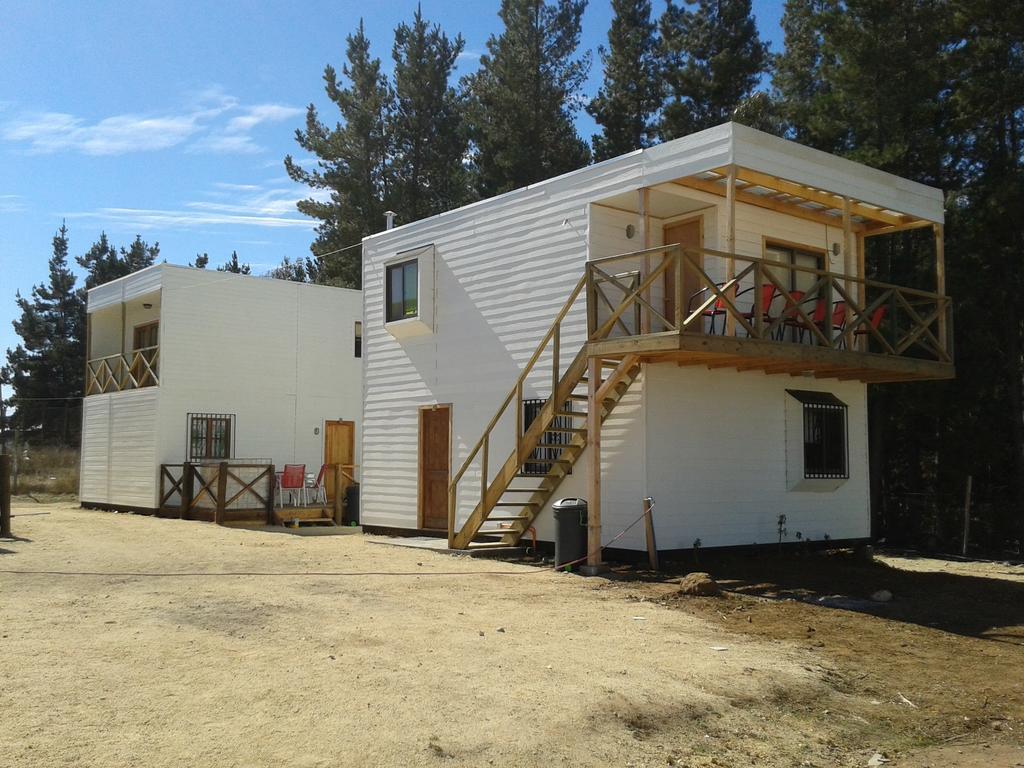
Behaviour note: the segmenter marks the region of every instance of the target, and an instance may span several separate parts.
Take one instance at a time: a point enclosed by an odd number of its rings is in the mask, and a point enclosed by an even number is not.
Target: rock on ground
[[[685,595],[704,596],[718,595],[721,590],[718,584],[711,577],[707,572],[695,572],[689,574],[680,580],[678,592]]]

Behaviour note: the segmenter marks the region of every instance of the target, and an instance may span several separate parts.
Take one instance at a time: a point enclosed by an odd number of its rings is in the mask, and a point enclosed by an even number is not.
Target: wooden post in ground
[[[228,462],[220,462],[218,466],[217,483],[216,503],[214,515],[214,522],[219,525],[223,524],[224,520],[226,496],[227,492],[228,466]]]
[[[194,478],[193,465],[189,462],[185,462],[183,465],[181,500],[179,517],[182,519],[189,519],[190,511],[194,493]]]
[[[266,498],[266,525],[274,525],[274,511],[276,488],[276,473],[274,464],[270,464],[268,471],[268,478]]]
[[[10,454],[4,453],[0,455],[0,538],[11,538],[11,472],[12,460]]]
[[[649,220],[649,206],[650,192],[649,188],[645,187],[638,190],[638,221],[641,247],[646,250],[650,243]],[[641,326],[638,330],[643,334],[650,333],[652,319],[649,312],[643,312],[641,316]],[[643,258],[641,281],[645,280],[652,267],[650,254],[645,254]],[[650,288],[644,292],[643,298],[650,302]]]
[[[343,521],[344,483],[344,471],[341,464],[335,464],[332,469],[334,478],[333,482],[334,492],[334,516],[335,524],[341,526]]]
[[[972,476],[968,475],[966,483],[964,506],[963,531],[962,550],[962,555],[965,556],[968,554],[968,550],[970,530],[970,517],[972,484]]]
[[[659,564],[655,533],[653,522],[653,509],[654,501],[652,497],[646,497],[643,501],[643,505],[645,520],[645,528],[649,565],[650,569],[657,571],[659,568]]]
[[[601,541],[601,441],[600,437],[602,404],[598,397],[598,392],[602,370],[600,358],[590,357],[588,361],[588,402],[587,435],[590,477],[589,482],[587,555],[587,567],[596,573],[602,564]]]

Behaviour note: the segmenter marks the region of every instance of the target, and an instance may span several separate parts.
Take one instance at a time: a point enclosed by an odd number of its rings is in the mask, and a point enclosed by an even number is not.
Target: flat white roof
[[[345,291],[355,294],[361,294],[360,290],[315,284],[281,280],[262,276],[248,275],[163,263],[152,265],[129,275],[121,277],[90,289],[87,293],[87,311],[92,312],[135,299],[141,296],[157,292],[161,288],[165,271],[173,270],[187,273],[198,281],[251,280],[294,286],[304,290],[326,290]]]
[[[944,220],[943,194],[941,190],[735,123],[729,122],[703,131],[598,163],[512,191],[366,237],[364,242],[446,218],[458,219],[485,208],[500,207],[541,194],[555,194],[562,189],[594,185],[594,202],[618,194],[716,170],[731,165],[773,176],[786,181],[843,196],[883,209],[938,223]],[[616,178],[613,191],[607,182],[610,176]]]

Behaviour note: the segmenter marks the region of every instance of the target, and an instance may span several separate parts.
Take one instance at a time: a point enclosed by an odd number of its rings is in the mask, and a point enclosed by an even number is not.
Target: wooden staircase
[[[559,367],[561,324],[583,289],[586,280],[581,280],[520,375],[515,385],[451,482],[449,489],[449,546],[454,549],[484,549],[517,546],[586,448],[590,382],[587,375],[588,361],[586,341],[563,373]],[[640,373],[641,365],[635,354],[600,360],[601,374],[595,397],[602,421],[609,415]],[[523,423],[523,391],[528,378],[545,372],[535,370],[538,362],[547,352],[551,393],[530,423]],[[515,446],[495,474],[490,471],[489,457],[490,439],[502,417],[511,409],[516,416]],[[470,515],[460,527],[455,526],[460,487],[466,493],[466,472],[473,464],[478,468],[478,484],[472,490],[478,499]]]

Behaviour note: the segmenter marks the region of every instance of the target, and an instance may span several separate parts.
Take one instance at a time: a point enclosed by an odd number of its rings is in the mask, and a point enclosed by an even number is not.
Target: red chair
[[[313,503],[327,503],[325,481],[327,470],[327,464],[322,464],[314,482],[306,486],[306,490],[307,494],[311,494]]]
[[[872,333],[872,330],[878,331],[887,314],[888,309],[888,305],[883,305],[876,308],[869,319],[869,324],[870,328],[859,325],[854,331],[854,336],[864,336]]]
[[[712,306],[702,311],[702,318],[710,318],[709,334],[717,334],[716,330],[717,318],[722,315],[723,319],[721,334],[725,334],[726,326],[725,317],[727,313],[726,302],[719,296]],[[689,297],[687,305],[687,314],[692,313],[695,304],[700,304],[704,302],[710,289],[706,287],[694,293]],[[735,284],[725,294],[735,302],[736,297]],[[725,283],[717,283],[716,287],[721,289]]]
[[[305,464],[286,464],[280,478],[280,497],[283,505],[284,494],[288,494],[290,498],[294,502],[296,494],[304,507],[306,502],[305,471]]]
[[[782,321],[779,327],[779,333],[778,340],[783,340],[786,328],[794,328],[799,329],[803,321],[797,310],[798,305],[803,304],[807,293],[801,290],[792,290],[786,298],[786,305],[781,313]]]
[[[777,294],[777,290],[774,284],[762,284],[761,291],[762,321],[766,325],[770,325],[774,318],[770,314],[771,307]],[[749,311],[741,313],[741,316],[753,326],[756,318],[756,312],[755,305],[752,304]],[[756,287],[750,287],[739,293],[737,298],[751,292],[756,291]]]

